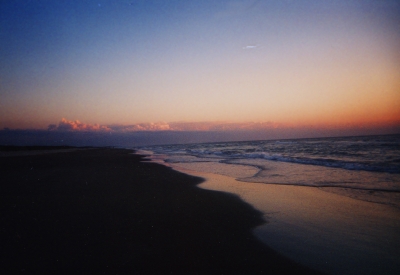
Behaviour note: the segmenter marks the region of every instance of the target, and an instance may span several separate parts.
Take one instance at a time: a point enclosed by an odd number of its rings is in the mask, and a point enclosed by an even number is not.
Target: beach
[[[284,257],[262,243],[252,233],[253,229],[265,223],[263,214],[237,196],[223,192],[201,189],[196,186],[205,179],[184,174],[162,165],[145,161],[143,156],[132,154],[132,150],[105,148],[74,150],[70,148],[47,153],[7,155],[0,157],[1,205],[1,254],[0,273],[5,274],[42,274],[46,273],[63,274],[272,274],[319,274]]]
[[[324,191],[324,188],[245,182],[241,182],[232,177],[212,173],[200,172],[197,164],[168,164],[179,171],[207,179],[198,186],[208,190],[216,190],[235,194],[264,214],[265,223],[256,227],[253,231],[254,235],[268,246],[295,261],[328,274],[339,274],[343,275],[358,274],[398,274],[400,267],[400,236],[399,209],[386,205],[355,199],[329,192]],[[218,168],[219,172],[225,168]],[[193,167],[198,170],[189,169]]]
[[[168,166],[180,172],[206,179],[199,186],[200,188],[230,193],[235,195],[262,213],[265,222],[254,229],[253,234],[267,246],[298,263],[331,275],[371,274],[391,274],[396,275],[400,273],[400,201],[400,167],[397,160],[400,155],[398,144],[399,137],[395,135],[383,136],[323,138],[288,140],[271,140],[168,145],[139,148],[138,153],[146,155],[154,162]]]

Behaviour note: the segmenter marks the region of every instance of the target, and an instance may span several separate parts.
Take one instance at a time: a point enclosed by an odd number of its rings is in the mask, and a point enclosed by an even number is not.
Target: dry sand
[[[309,269],[294,263],[265,246],[254,237],[250,230],[263,223],[262,214],[233,195],[196,188],[203,179],[183,174],[158,164],[142,162],[142,156],[130,154],[128,150],[103,148],[90,150],[80,150],[58,153],[23,156],[0,157],[0,211],[1,223],[0,274],[26,273],[31,274],[207,274],[318,274]]]

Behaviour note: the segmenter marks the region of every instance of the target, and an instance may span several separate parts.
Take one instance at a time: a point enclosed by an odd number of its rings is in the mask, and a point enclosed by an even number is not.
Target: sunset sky
[[[40,0],[0,1],[0,129],[101,130],[105,131],[247,129],[286,127],[346,127],[400,125],[400,2],[387,0],[280,0],[171,1],[131,0],[72,0],[68,1]]]

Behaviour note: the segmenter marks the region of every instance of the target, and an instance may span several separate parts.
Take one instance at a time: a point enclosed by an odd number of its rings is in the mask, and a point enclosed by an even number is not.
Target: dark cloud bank
[[[125,132],[101,131],[70,131],[54,130],[10,130],[8,129],[0,130],[0,145],[17,145],[21,146],[36,145],[41,145],[58,146],[62,145],[77,146],[104,146],[135,147],[149,145],[190,143],[232,141],[279,139],[309,138],[318,137],[351,136],[385,134],[400,134],[400,127],[386,127],[379,129],[317,129],[304,128],[298,129],[285,128],[283,129],[272,129],[248,131],[241,130],[229,131],[147,131]]]
[[[50,124],[47,130],[13,130],[6,128],[0,131],[0,145],[7,145],[28,146],[32,145],[45,146],[107,146],[126,147],[130,148],[149,145],[180,144],[208,142],[221,142],[255,140],[291,139],[345,136],[377,135],[382,134],[400,134],[400,123],[383,126],[375,125],[367,127],[356,127],[352,125],[340,128],[304,127],[292,127],[275,124],[270,122],[262,123],[213,123],[207,122],[185,123],[181,122],[171,123],[146,123],[130,125],[104,125],[83,123],[77,120],[73,121],[64,118],[57,124]]]

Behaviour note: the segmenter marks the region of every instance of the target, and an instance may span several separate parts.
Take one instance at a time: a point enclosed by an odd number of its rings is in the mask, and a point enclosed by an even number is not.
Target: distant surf
[[[199,186],[201,188],[233,193],[262,212],[267,223],[254,229],[254,234],[270,247],[299,263],[330,274],[399,274],[399,252],[400,170],[400,135],[349,137],[232,142],[170,145],[135,148],[139,154],[148,154],[153,161],[162,163],[184,173],[202,177],[207,180]]]
[[[196,170],[201,162],[201,171],[207,171],[207,162],[209,167],[209,172],[231,176],[242,182],[257,182],[275,184],[296,185],[318,187],[328,191],[359,199],[391,205],[400,208],[400,135],[345,137],[305,139],[228,142],[169,145],[145,147],[139,148],[157,155],[162,155],[165,162],[177,164],[190,164],[191,169]],[[253,175],[246,173],[241,174],[238,165],[256,168]],[[214,169],[216,164],[223,164],[227,165],[220,171]]]

